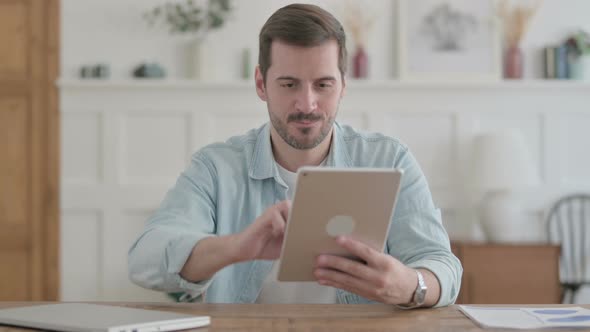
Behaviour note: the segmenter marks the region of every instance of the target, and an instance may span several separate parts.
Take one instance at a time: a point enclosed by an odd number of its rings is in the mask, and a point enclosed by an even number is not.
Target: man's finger
[[[374,269],[364,264],[349,258],[341,257],[333,255],[320,255],[316,260],[316,266],[322,268],[326,268],[341,271],[348,274],[360,279],[370,281],[372,282],[380,277],[381,272]]]
[[[365,280],[359,279],[347,274],[342,272],[329,269],[317,269],[314,271],[314,275],[320,284],[323,282],[327,282],[338,288],[343,289],[364,297],[369,297],[374,298],[374,294],[375,286],[369,283]]]
[[[280,202],[277,207],[278,207],[280,213],[285,221],[285,222],[288,220],[289,212],[291,208],[291,201],[289,200],[285,200],[281,202]]]
[[[359,241],[343,236],[339,236],[335,239],[337,243],[352,254],[360,258],[366,262],[371,265],[377,265],[379,257],[381,253],[377,251],[365,244]]]
[[[281,214],[277,212],[275,212],[272,216],[272,231],[273,235],[277,236],[283,234],[284,232],[285,226],[285,222]]]

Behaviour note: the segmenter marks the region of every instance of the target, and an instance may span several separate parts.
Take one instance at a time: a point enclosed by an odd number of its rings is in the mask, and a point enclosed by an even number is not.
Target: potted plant
[[[223,27],[233,9],[231,0],[208,0],[204,1],[184,0],[170,2],[154,7],[144,14],[144,19],[152,26],[158,23],[162,23],[167,25],[171,34],[190,34],[194,36],[193,40],[189,48],[189,70],[191,78],[204,78],[206,75],[204,70],[212,67],[211,64],[207,64],[205,59],[203,58],[206,38],[209,32]]]

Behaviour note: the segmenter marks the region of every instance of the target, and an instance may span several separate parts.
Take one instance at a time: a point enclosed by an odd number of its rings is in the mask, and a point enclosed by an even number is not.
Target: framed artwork
[[[400,80],[406,80],[451,81],[455,80],[470,81],[494,81],[501,79],[501,57],[502,51],[501,47],[499,25],[493,0],[398,0],[398,70]]]

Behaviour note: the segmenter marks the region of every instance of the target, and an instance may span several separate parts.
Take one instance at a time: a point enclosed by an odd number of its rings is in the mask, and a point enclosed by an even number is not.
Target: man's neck
[[[331,144],[333,132],[333,128],[326,138],[317,146],[315,148],[303,150],[294,148],[284,141],[276,131],[271,127],[271,140],[274,157],[276,162],[288,171],[295,172],[301,167],[306,166],[318,166],[325,159],[329,152]]]

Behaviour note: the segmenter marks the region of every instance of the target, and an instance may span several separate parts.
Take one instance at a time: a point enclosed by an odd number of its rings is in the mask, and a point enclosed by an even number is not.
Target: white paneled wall
[[[185,81],[127,81],[93,82],[64,81],[60,83],[62,122],[62,300],[119,300],[136,301],[165,299],[164,295],[139,288],[128,282],[126,264],[127,250],[142,228],[144,223],[184,168],[192,153],[206,144],[240,134],[267,121],[266,105],[257,98],[253,85],[248,83],[200,83]],[[427,175],[437,205],[442,208],[444,223],[453,239],[478,237],[474,212],[478,197],[471,194],[467,177],[472,137],[479,132],[512,127],[523,131],[542,177],[542,185],[525,194],[526,209],[530,216],[530,234],[522,234],[522,240],[542,240],[543,213],[554,199],[563,193],[590,189],[590,156],[587,145],[590,140],[590,110],[590,84],[569,82],[522,82],[467,84],[404,83],[384,82],[351,82],[340,108],[339,119],[358,128],[381,132],[400,138],[410,146]]]

